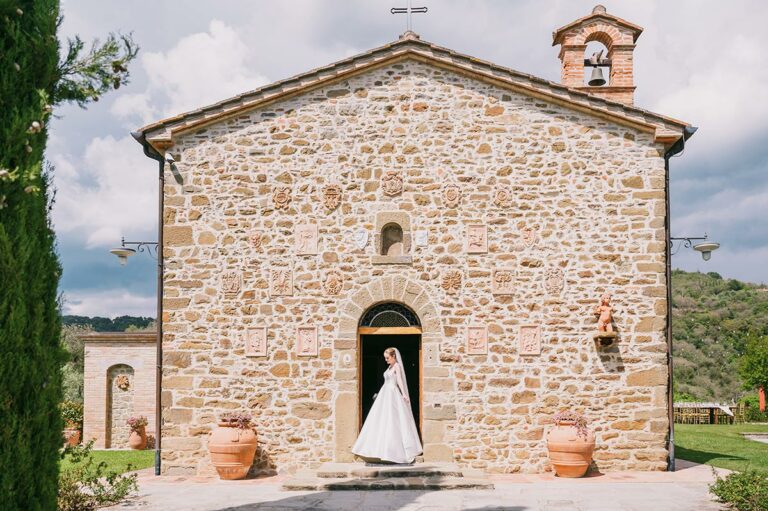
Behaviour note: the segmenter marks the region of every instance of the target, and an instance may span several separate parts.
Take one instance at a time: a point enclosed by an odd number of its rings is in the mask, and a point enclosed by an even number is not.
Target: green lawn
[[[136,470],[154,466],[154,450],[148,450],[141,451],[133,450],[93,450],[91,453],[94,459],[94,465],[103,461],[107,463],[107,471],[115,471],[122,473],[131,470]],[[66,471],[72,464],[67,456],[61,462],[61,470]]]
[[[740,432],[753,432],[768,433],[768,425],[747,424],[731,425],[697,425],[675,424],[675,453],[677,458],[696,462],[709,464],[717,467],[741,471],[748,469],[752,469],[768,474],[768,444],[744,439]]]

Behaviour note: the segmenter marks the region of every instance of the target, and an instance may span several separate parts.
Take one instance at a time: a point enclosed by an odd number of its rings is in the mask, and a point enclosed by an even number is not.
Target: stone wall
[[[123,333],[89,333],[81,337],[84,341],[84,412],[83,441],[94,440],[94,448],[127,448],[129,429],[124,421],[132,415],[142,415],[148,418],[147,435],[155,435],[156,332],[127,332]],[[120,374],[128,377],[128,389],[119,388],[117,378]]]
[[[163,465],[165,474],[211,473],[206,437],[223,411],[249,409],[262,442],[254,470],[290,471],[325,461],[350,459],[349,448],[357,432],[357,324],[365,308],[387,299],[409,304],[423,322],[423,430],[426,460],[449,460],[495,472],[548,470],[545,436],[551,414],[568,407],[588,415],[597,436],[596,462],[601,469],[663,470],[667,453],[664,243],[664,147],[653,142],[653,135],[415,61],[389,65],[178,137],[172,149],[183,184],[166,174],[163,416]],[[618,347],[598,350],[591,336],[597,326],[592,310],[603,292],[613,294]],[[403,223],[403,255],[380,255],[377,227],[391,217]],[[311,334],[304,340],[310,352],[298,352],[297,327],[317,328],[316,357]],[[473,354],[467,350],[470,326]]]

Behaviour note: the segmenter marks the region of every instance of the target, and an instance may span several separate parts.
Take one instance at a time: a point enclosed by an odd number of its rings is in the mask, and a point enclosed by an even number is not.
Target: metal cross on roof
[[[390,12],[393,14],[407,14],[407,31],[412,31],[412,13],[428,13],[428,7],[412,7],[411,0],[408,0],[408,7],[393,7]]]

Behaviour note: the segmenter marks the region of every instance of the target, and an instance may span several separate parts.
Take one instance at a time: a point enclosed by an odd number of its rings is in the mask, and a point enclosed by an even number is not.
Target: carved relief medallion
[[[118,389],[125,391],[126,389],[127,391],[130,386],[130,381],[128,376],[124,374],[122,375],[118,375],[115,381],[115,383]]]
[[[519,341],[519,355],[541,355],[541,328],[537,325],[524,325],[519,327],[519,333],[518,337]]]
[[[245,333],[246,341],[246,356],[267,356],[267,327],[255,327],[247,329]]]
[[[487,225],[469,225],[466,229],[466,253],[487,253],[488,249],[487,236]]]
[[[428,246],[429,230],[420,230],[415,232],[414,238],[414,242],[415,246],[420,247],[424,247]]]
[[[511,295],[514,291],[514,271],[511,269],[494,269],[492,273],[492,283],[491,281],[492,294],[497,295]]]
[[[488,331],[486,326],[476,325],[467,327],[467,336],[466,340],[467,344],[467,353],[471,355],[482,354],[487,354],[487,335]]]
[[[273,268],[270,273],[270,296],[290,296],[293,294],[292,269],[288,268]]]
[[[511,195],[509,189],[505,188],[499,188],[495,190],[493,202],[497,207],[508,207],[510,201]]]
[[[288,186],[278,186],[273,190],[272,198],[274,205],[276,209],[288,209],[290,205],[292,199],[291,192],[291,188]]]
[[[255,231],[250,234],[249,239],[251,246],[259,252],[262,248],[263,242],[263,238],[262,233],[258,231]]]
[[[521,239],[523,244],[526,248],[530,248],[534,246],[538,239],[538,237],[535,229],[529,228],[525,228],[521,230]]]
[[[336,209],[339,205],[341,201],[342,195],[342,191],[340,186],[334,184],[332,185],[328,185],[323,188],[323,201],[324,205],[327,209],[332,210]]]
[[[458,206],[460,202],[461,198],[461,191],[460,187],[454,184],[444,186],[442,195],[444,206],[454,208]]]
[[[394,196],[403,192],[403,179],[400,172],[392,170],[387,170],[383,175],[381,179],[381,183],[384,194],[388,196]]]
[[[354,232],[354,240],[355,244],[358,249],[363,250],[367,245],[369,237],[369,232],[365,229],[361,228]]]
[[[544,280],[544,286],[547,293],[552,294],[559,294],[562,290],[564,286],[564,277],[563,270],[559,268],[550,268],[545,271]]]
[[[323,286],[326,294],[331,295],[337,295],[343,290],[344,279],[342,274],[335,270],[331,270],[326,276]]]
[[[442,279],[441,286],[447,294],[456,294],[460,290],[462,282],[462,275],[460,271],[454,270],[450,270],[442,274]]]
[[[241,276],[238,272],[234,271],[227,271],[222,274],[221,279],[221,290],[227,295],[233,295],[239,293],[241,286]]]
[[[296,329],[297,342],[296,343],[298,356],[318,356],[317,328],[313,326],[301,326]]]
[[[318,253],[318,228],[316,224],[300,224],[295,227],[294,236],[294,252],[298,255],[313,255]]]

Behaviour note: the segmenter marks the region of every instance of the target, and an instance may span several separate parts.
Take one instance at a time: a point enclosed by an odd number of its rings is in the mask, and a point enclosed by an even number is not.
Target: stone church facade
[[[603,470],[664,470],[667,464],[668,404],[665,261],[665,152],[686,134],[686,124],[632,106],[631,50],[639,28],[600,9],[555,33],[555,44],[561,44],[565,83],[590,40],[606,41],[613,64],[610,84],[600,90],[545,81],[428,43],[411,32],[383,47],[237,97],[142,128],[141,135],[155,152],[172,154],[177,164],[165,170],[162,420],[163,474],[211,474],[206,439],[222,412],[249,411],[261,443],[253,470],[287,472],[326,461],[353,461],[351,449],[383,369],[378,359],[387,344],[402,348],[426,461],[451,461],[492,472],[540,472],[549,469],[545,437],[553,413],[568,408],[586,414],[596,435],[595,463]],[[607,349],[594,341],[594,307],[605,292],[612,295],[617,342]]]

